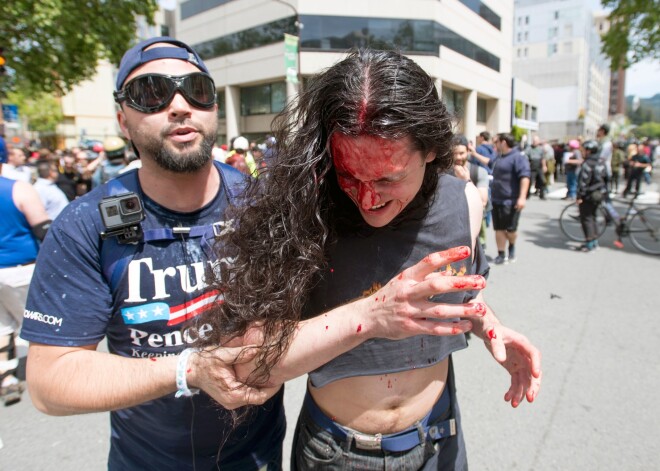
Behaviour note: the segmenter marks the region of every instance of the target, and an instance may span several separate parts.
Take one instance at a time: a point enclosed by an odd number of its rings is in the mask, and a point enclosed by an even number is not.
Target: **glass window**
[[[500,71],[500,59],[457,33],[436,22],[428,20],[411,20],[376,18],[319,16],[311,16],[301,15],[301,21],[305,26],[301,33],[301,50],[339,51],[343,53],[352,48],[369,46],[378,49],[396,50],[406,53],[431,54],[438,55],[440,46],[442,45],[496,71]],[[295,24],[294,16],[203,42],[192,46],[204,60],[283,41],[283,33],[297,34],[298,30]]]
[[[271,113],[278,113],[283,110],[286,104],[287,95],[286,90],[286,82],[277,82],[271,84]]]
[[[219,119],[223,119],[226,118],[226,103],[225,90],[221,90],[216,92],[216,102],[218,106],[217,115]]]
[[[463,4],[476,13],[482,18],[496,28],[501,30],[501,19],[495,12],[482,2],[479,0],[460,0]]]
[[[524,34],[524,40],[527,41],[528,41],[529,35],[528,31],[527,33],[526,31]]]
[[[258,115],[276,113],[282,110],[286,102],[286,84],[285,81],[261,85],[241,88],[241,116]]]
[[[485,123],[487,120],[487,100],[481,98],[477,98],[477,122],[481,123]]]
[[[528,25],[529,23],[529,16],[526,16],[525,19],[525,25]]]
[[[531,120],[535,122],[537,121],[537,109],[536,107],[532,107],[531,110]]]
[[[522,33],[520,32],[518,32],[517,35],[517,41],[520,42],[522,37]]]
[[[318,16],[308,16],[302,15],[301,20],[305,27],[302,31],[301,44],[302,50],[320,50],[344,52],[351,48],[368,46],[379,49],[398,50],[404,53],[438,54],[439,46],[443,45],[496,71],[500,71],[500,59],[445,26],[430,20],[412,20],[348,17]]]
[[[216,7],[226,3],[233,0],[189,0],[181,3],[180,7],[181,13],[181,19],[185,19]]]
[[[292,16],[231,34],[215,38],[211,40],[192,45],[192,48],[197,51],[201,58],[205,60],[262,46],[284,41],[284,33],[297,35],[297,28],[295,24],[296,18]]]
[[[555,11],[554,14],[554,18],[555,20],[559,19],[559,11]]]
[[[442,100],[449,113],[457,116],[462,115],[464,108],[464,100],[463,93],[459,91],[444,87],[442,89]]]

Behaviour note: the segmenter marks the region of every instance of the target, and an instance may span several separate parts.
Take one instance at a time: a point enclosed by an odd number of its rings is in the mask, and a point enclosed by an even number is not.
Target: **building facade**
[[[578,136],[593,137],[600,124],[607,121],[609,105],[609,85],[610,81],[609,64],[600,51],[600,23],[604,16],[591,13],[586,0],[516,0],[513,24],[513,74],[528,82],[538,89],[539,99],[539,134],[546,139],[565,141]]]
[[[369,46],[374,48],[399,50],[417,62],[433,77],[446,105],[457,116],[457,129],[472,139],[481,131],[500,132],[510,130],[512,106],[512,64],[511,49],[513,0],[411,0],[404,2],[397,0],[332,1],[316,0],[188,0],[179,4],[175,16],[176,37],[193,46],[204,59],[217,86],[220,123],[218,140],[223,143],[240,134],[257,141],[269,132],[272,119],[304,84],[306,79],[342,59],[350,48]],[[286,81],[284,33],[299,36],[298,75],[301,79],[297,87]]]

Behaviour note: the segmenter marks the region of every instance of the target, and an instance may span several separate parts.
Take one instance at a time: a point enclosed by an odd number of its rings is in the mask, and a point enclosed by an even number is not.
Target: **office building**
[[[482,131],[498,132],[510,130],[512,107],[512,64],[511,49],[513,0],[483,1],[476,0],[363,0],[359,1],[289,0],[189,0],[180,3],[175,13],[176,37],[192,45],[204,59],[217,85],[220,123],[219,140],[224,142],[240,134],[257,141],[269,132],[272,119],[295,94],[308,78],[341,59],[350,48],[364,46],[399,50],[418,62],[434,79],[447,107],[457,115],[457,130],[472,138]],[[289,60],[298,59],[298,66],[285,64],[285,33],[300,37],[298,54],[289,52]]]
[[[579,136],[594,138],[597,128],[608,119],[610,77],[608,60],[600,53],[600,26],[604,20],[604,15],[592,13],[586,0],[516,0],[513,24],[513,75],[526,81],[538,89],[539,101],[538,118],[540,136],[562,141]]]

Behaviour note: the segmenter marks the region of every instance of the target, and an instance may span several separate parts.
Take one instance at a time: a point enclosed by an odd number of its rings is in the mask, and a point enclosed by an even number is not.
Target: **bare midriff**
[[[312,397],[321,410],[334,421],[342,425],[366,434],[391,434],[406,429],[426,415],[438,400],[445,387],[448,371],[448,358],[439,363],[427,368],[418,368],[402,372],[378,375],[353,377],[335,381],[321,388],[308,387]]]

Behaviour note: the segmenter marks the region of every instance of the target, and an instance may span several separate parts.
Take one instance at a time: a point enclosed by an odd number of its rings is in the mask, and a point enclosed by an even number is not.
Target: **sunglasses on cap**
[[[188,103],[198,108],[209,109],[214,106],[216,98],[216,92],[214,83],[211,77],[204,73],[195,73],[179,76],[175,76],[153,73],[148,73],[134,78],[126,83],[121,90],[114,92],[115,102],[120,103],[125,101],[128,106],[142,113],[155,113],[161,111],[169,105],[177,92],[181,93]]]

